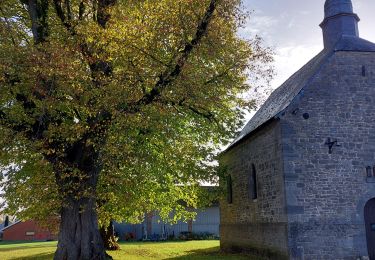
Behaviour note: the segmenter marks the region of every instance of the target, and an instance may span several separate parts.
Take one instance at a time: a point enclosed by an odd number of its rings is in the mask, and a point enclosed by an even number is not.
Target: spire
[[[359,37],[358,26],[359,17],[353,11],[353,6],[351,0],[326,0],[325,5],[325,17],[323,21],[320,25],[323,31],[324,45],[325,49],[333,48],[334,46],[343,35]]]

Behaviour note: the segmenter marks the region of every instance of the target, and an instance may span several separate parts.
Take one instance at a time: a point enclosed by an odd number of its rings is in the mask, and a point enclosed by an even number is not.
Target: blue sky
[[[319,25],[323,20],[324,14],[324,4],[325,0],[244,0],[244,4],[248,10],[253,11],[250,19],[246,27],[240,33],[249,39],[256,34],[260,35],[268,46],[272,46],[276,52],[274,65],[277,74],[271,85],[275,89],[323,48],[322,34]],[[375,0],[353,0],[354,12],[358,14],[361,20],[359,24],[360,37],[375,42]]]

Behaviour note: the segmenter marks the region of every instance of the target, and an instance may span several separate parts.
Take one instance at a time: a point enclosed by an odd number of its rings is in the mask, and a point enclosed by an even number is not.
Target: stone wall
[[[250,137],[242,141],[223,155],[221,159],[221,166],[226,167],[227,173],[231,175],[232,181],[233,201],[229,205],[226,200],[221,201],[220,206],[221,210],[220,214],[221,218],[220,232],[221,240],[221,249],[229,251],[243,249],[263,254],[272,252],[282,256],[287,256],[287,220],[285,212],[285,198],[281,144],[280,127],[280,123],[276,120],[262,127],[261,131],[257,132]],[[253,192],[251,182],[253,164],[255,167],[257,178],[257,191],[258,197],[255,201],[252,197]]]
[[[375,196],[375,183],[366,182],[366,166],[375,166],[375,53],[355,52],[336,52],[329,61],[313,79],[281,118],[280,122],[282,134],[286,197],[287,203],[290,254],[292,259],[353,259],[367,255],[367,247],[363,212],[365,203]],[[337,140],[338,146],[334,145],[330,154],[327,143],[329,137],[331,141]]]

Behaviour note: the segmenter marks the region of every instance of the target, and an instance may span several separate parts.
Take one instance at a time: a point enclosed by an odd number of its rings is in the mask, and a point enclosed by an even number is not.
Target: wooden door
[[[366,230],[367,244],[370,260],[375,260],[375,198],[368,201],[365,207],[365,220]]]

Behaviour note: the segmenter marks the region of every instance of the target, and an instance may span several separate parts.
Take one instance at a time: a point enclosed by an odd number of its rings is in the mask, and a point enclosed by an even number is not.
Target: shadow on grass
[[[54,253],[38,253],[40,254],[36,254],[30,255],[26,257],[16,257],[10,258],[8,259],[15,260],[49,260],[53,259],[54,255]]]
[[[11,241],[0,241],[0,246],[4,246],[20,244],[28,245],[29,244],[50,244],[57,243],[57,240],[45,241],[35,241],[29,240],[31,241],[17,240],[13,241],[13,240]]]
[[[19,250],[24,250],[36,248],[41,248],[50,247],[54,248],[57,246],[47,245],[36,245],[34,246],[24,246],[14,247],[4,248],[0,248],[0,252],[5,252]]]
[[[166,241],[119,241],[120,246],[123,245],[136,245],[159,244],[179,244],[192,242],[192,240],[168,240]]]
[[[183,256],[173,257],[168,258],[166,259],[173,260],[192,260],[190,259],[199,260],[206,260],[210,259],[214,260],[233,260],[238,259],[259,260],[263,260],[263,258],[255,257],[250,255],[242,254],[233,254],[223,253],[220,251],[220,247],[218,246],[219,247],[215,247],[204,249],[200,249],[187,251],[187,254]]]

